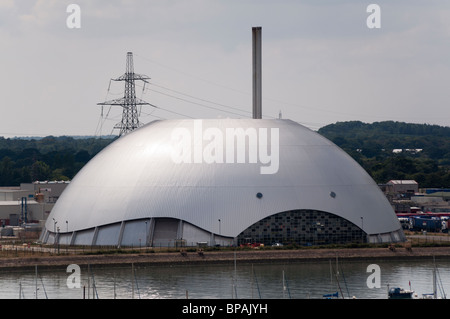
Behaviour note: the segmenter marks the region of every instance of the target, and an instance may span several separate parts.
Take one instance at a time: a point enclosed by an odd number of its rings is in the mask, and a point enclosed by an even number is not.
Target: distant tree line
[[[21,183],[25,183],[40,180],[71,180],[80,169],[95,155],[115,139],[111,137],[105,138],[97,138],[89,137],[83,138],[65,137],[56,137],[50,136],[43,138],[27,138],[29,139],[8,138],[0,137],[0,186],[17,186]]]
[[[381,184],[393,179],[414,179],[419,183],[419,187],[450,187],[450,127],[425,124],[415,124],[391,121],[377,122],[369,124],[358,121],[340,122],[322,127],[318,132],[335,143],[355,159],[372,177],[376,182]]]
[[[393,179],[413,179],[417,181],[420,187],[450,187],[450,127],[444,127],[436,125],[416,124],[388,121],[369,124],[358,121],[340,122],[322,127],[318,132],[339,146],[357,161],[372,177],[376,182],[381,184]],[[82,167],[93,157],[105,147],[115,140],[115,137],[100,138],[88,137],[57,137],[50,136],[43,138],[8,138],[0,137],[0,186],[15,186],[21,183],[39,180],[71,180]],[[402,152],[392,152],[401,148]]]

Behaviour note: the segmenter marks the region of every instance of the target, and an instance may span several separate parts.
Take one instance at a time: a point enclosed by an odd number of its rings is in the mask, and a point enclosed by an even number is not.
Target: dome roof
[[[390,204],[369,175],[348,155],[334,144],[317,133],[291,120],[233,119],[211,119],[199,120],[181,119],[152,122],[118,139],[95,156],[74,178],[55,205],[46,223],[47,232],[53,232],[57,221],[61,232],[77,232],[105,225],[147,218],[175,218],[196,226],[208,232],[235,237],[255,222],[279,212],[302,209],[323,211],[342,217],[356,225],[372,236],[401,231],[401,227]]]

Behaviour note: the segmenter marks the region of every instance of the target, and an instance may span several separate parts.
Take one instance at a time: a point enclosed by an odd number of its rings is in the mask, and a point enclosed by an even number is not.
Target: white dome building
[[[41,238],[43,242],[79,245],[148,246],[196,245],[201,242],[211,245],[231,245],[249,241],[267,244],[275,242],[309,245],[335,243],[362,242],[379,243],[405,241],[402,228],[390,204],[369,175],[347,154],[324,137],[291,120],[229,119],[187,120],[183,119],[152,122],[118,139],[94,157],[76,176],[60,197],[46,222]]]

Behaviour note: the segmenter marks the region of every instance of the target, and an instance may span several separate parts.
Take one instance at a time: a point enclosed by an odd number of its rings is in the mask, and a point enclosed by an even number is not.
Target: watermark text
[[[67,6],[66,11],[68,13],[72,13],[67,17],[66,21],[66,24],[67,28],[72,29],[77,29],[81,28],[81,9],[79,5],[75,4],[71,4]]]
[[[376,288],[380,288],[381,286],[381,270],[379,265],[375,264],[369,264],[367,268],[367,273],[371,273],[368,277],[366,281],[367,287],[371,289]]]
[[[208,164],[215,163],[243,163],[260,164],[260,174],[274,174],[278,172],[279,166],[279,128],[258,128],[250,127],[245,129],[240,127],[236,128],[226,128],[225,132],[221,129],[214,127],[210,127],[203,129],[203,120],[194,120],[193,128],[179,127],[173,130],[171,136],[173,148],[171,155],[172,161],[177,164],[184,163]]]
[[[377,4],[371,4],[367,6],[366,12],[371,14],[367,17],[366,24],[369,29],[377,29],[381,28],[381,9],[379,5]]]

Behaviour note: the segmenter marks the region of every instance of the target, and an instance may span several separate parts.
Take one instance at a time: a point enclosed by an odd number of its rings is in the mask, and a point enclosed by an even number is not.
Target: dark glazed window
[[[325,212],[313,210],[295,210],[275,214],[257,222],[242,232],[237,238],[239,244],[248,243],[249,239],[253,242],[263,243],[265,245],[270,245],[274,243],[308,245],[317,245],[336,244],[357,243],[366,242],[366,235],[359,227],[343,218],[333,214]]]

